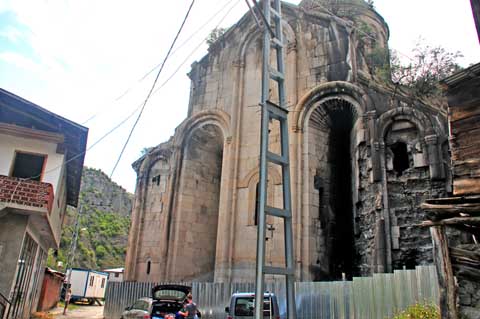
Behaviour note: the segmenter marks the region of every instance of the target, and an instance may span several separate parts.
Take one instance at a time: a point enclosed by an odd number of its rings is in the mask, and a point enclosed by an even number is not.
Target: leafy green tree
[[[459,51],[455,52],[449,52],[444,48],[440,46],[433,47],[419,42],[413,51],[413,56],[408,63],[404,63],[400,58],[398,52],[393,51],[390,55],[390,62],[392,82],[409,87],[417,95],[438,95],[442,92],[439,86],[439,81],[453,74],[461,69],[457,61],[462,55]]]

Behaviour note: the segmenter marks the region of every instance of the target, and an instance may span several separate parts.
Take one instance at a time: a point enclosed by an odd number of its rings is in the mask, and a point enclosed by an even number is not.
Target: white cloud
[[[12,26],[6,26],[4,29],[0,30],[0,37],[3,37],[7,39],[12,42],[17,43],[23,36],[24,38],[24,33],[18,29]]]
[[[31,72],[37,73],[41,73],[42,69],[42,66],[31,59],[15,52],[11,52],[7,51],[5,52],[0,52],[0,60],[4,61],[5,63],[12,64],[18,67]]]

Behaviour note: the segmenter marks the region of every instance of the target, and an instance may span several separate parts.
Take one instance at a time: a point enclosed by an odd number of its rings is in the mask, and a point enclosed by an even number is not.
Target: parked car
[[[138,299],[130,306],[126,308],[122,315],[121,319],[135,319],[139,318],[146,319],[163,319],[172,314],[175,319],[175,314],[182,309],[186,300],[187,296],[191,291],[191,287],[182,285],[159,285],[152,288],[152,298],[146,297]],[[197,314],[200,319],[201,315],[199,312]]]
[[[130,306],[124,309],[126,310],[122,313],[121,319],[132,319],[136,318],[149,319],[151,318],[152,308],[153,299],[152,298],[144,297],[146,298],[141,298],[137,300]]]
[[[255,293],[247,292],[249,293],[234,293],[231,297],[231,299],[228,307],[225,308],[225,312],[227,313],[227,319],[248,319],[254,317]],[[264,295],[263,312],[264,318],[280,319],[280,315],[279,310],[277,297],[272,293],[267,292]]]

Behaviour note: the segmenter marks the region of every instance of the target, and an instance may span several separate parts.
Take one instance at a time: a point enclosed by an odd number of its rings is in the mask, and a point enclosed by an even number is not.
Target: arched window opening
[[[147,261],[147,267],[146,271],[147,275],[149,275],[151,270],[151,261],[149,261],[151,260]]]
[[[393,168],[397,175],[398,176],[402,176],[405,170],[409,169],[410,167],[410,163],[408,153],[407,146],[405,143],[401,142],[397,142],[390,147],[390,148],[393,154]]]

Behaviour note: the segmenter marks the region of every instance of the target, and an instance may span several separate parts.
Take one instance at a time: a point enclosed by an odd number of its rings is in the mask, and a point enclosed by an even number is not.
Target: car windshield
[[[253,296],[251,297],[237,297],[235,304],[235,316],[254,316],[254,310],[255,300]],[[273,306],[271,302],[271,297],[264,297],[263,310],[263,316],[269,316],[274,315],[274,311]]]
[[[168,289],[159,289],[161,290],[156,290],[154,293],[154,299],[161,300],[178,300],[178,301],[186,299],[186,293],[182,291],[178,290]]]

